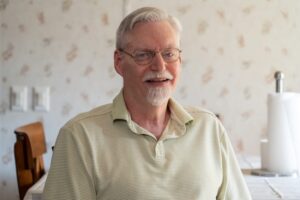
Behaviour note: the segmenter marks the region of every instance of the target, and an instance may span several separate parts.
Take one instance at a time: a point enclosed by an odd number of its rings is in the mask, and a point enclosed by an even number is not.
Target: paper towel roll
[[[267,141],[263,142],[261,147],[262,167],[270,171],[282,174],[287,174],[295,172],[299,168],[300,160],[300,131],[300,94],[292,93],[274,93],[268,95],[268,114]]]
[[[294,145],[296,157],[297,165],[297,171],[299,176],[300,174],[300,93],[292,93],[293,97],[289,99],[287,105],[286,103],[286,108],[288,115],[289,126],[292,134],[292,140]]]

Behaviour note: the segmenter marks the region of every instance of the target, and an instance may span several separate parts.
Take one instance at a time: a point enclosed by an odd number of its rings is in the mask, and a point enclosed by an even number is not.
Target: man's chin
[[[167,103],[171,96],[171,90],[168,88],[160,87],[157,87],[153,88],[148,89],[147,100],[151,105],[156,106],[160,106],[166,103]]]
[[[169,98],[170,97],[163,99],[147,99],[148,102],[153,106],[160,106],[168,102]]]

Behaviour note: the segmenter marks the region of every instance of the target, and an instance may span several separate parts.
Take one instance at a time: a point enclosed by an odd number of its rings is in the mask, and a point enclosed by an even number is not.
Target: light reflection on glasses
[[[139,65],[148,65],[152,63],[153,59],[158,52],[162,57],[163,59],[166,63],[171,63],[176,61],[178,60],[180,56],[181,50],[176,48],[168,48],[160,51],[146,50],[136,50],[132,53],[130,53],[126,51],[123,49],[118,49],[119,51],[124,53],[129,56]]]

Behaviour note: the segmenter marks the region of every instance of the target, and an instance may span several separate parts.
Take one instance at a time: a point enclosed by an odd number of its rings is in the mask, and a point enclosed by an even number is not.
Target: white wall
[[[184,29],[182,43],[183,56],[182,77],[175,96],[181,103],[205,107],[224,116],[224,122],[236,151],[247,154],[259,154],[259,139],[266,134],[266,94],[274,91],[273,73],[277,70],[282,70],[286,75],[285,86],[286,90],[300,92],[300,40],[300,2],[296,0],[281,1],[277,0],[229,0],[225,1],[215,0],[162,1],[156,0],[87,0],[83,1],[67,0],[0,0],[0,63],[0,96],[0,199],[17,199],[17,191],[13,151],[15,136],[12,131],[19,125],[41,119],[45,125],[48,148],[54,144],[59,128],[70,118],[80,112],[88,110],[98,105],[109,102],[120,89],[122,82],[113,69],[113,55],[115,39],[115,31],[124,14],[138,7],[148,5],[160,6],[178,17],[182,23]],[[9,88],[15,85],[27,86],[29,90],[28,104],[29,108],[25,113],[12,111],[9,107]],[[32,90],[33,86],[51,86],[51,107],[49,112],[37,112],[32,109]],[[45,158],[47,168],[49,167],[51,150]]]

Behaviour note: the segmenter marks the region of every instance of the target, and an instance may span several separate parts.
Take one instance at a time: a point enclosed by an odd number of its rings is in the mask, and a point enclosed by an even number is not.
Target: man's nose
[[[166,63],[163,58],[161,54],[158,52],[154,55],[153,60],[151,65],[151,69],[157,71],[164,71],[166,67]]]

